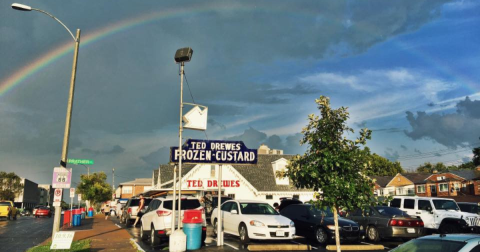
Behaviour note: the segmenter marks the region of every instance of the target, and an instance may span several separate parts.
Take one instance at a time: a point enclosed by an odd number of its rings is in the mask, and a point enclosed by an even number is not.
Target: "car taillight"
[[[163,230],[159,230],[158,233],[159,234],[161,235],[165,234],[165,231]]]
[[[130,208],[128,208],[127,213],[131,214],[132,213],[132,209]]]
[[[202,231],[206,231],[207,228],[202,226]]]
[[[158,210],[156,212],[159,217],[163,216],[167,216],[171,214],[171,213],[170,211]]]
[[[423,227],[424,225],[423,221],[419,220],[415,220],[411,221],[407,220],[403,220],[391,219],[389,223],[390,226],[410,227]]]
[[[7,211],[10,211],[12,209],[9,207],[7,207]]]

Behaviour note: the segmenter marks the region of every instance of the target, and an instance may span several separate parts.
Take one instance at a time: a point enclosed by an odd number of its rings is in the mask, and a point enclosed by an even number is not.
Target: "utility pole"
[[[112,169],[112,176],[113,174],[112,179],[112,193],[113,191],[112,198],[113,198],[113,194],[115,193],[114,178],[114,173],[115,169],[113,167]],[[113,200],[115,199],[111,199]]]

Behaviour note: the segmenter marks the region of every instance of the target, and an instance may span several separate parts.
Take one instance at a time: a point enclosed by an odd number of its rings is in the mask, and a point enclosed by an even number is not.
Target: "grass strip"
[[[86,252],[90,251],[90,246],[91,240],[82,240],[78,241],[73,241],[70,249],[66,249],[52,250],[55,251],[63,251],[82,252]],[[52,251],[51,249],[50,251],[51,242],[50,242],[46,245],[33,247],[27,250],[27,252],[45,252]]]

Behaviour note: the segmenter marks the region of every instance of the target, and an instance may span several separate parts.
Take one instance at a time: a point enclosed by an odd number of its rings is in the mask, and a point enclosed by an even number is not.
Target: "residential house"
[[[427,177],[425,181],[417,183],[416,188],[416,193],[418,196],[437,197],[451,197],[467,195],[480,195],[480,188],[479,190],[480,181],[474,170],[462,170],[458,171],[451,171],[442,173],[432,174]]]
[[[417,173],[405,173],[403,174],[399,173],[394,176],[371,176],[371,178],[376,179],[376,185],[375,187],[376,195],[381,196],[406,195],[415,195],[415,182],[419,181],[423,181],[428,175]]]
[[[120,184],[119,186],[120,190],[116,190],[115,195],[116,198],[130,198],[146,191],[150,190],[152,187],[152,178],[136,178],[135,180],[121,183]],[[119,196],[117,193],[120,192]]]

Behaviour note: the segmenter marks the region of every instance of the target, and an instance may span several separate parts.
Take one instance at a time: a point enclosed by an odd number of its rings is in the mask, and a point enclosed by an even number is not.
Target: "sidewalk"
[[[83,219],[81,226],[67,228],[63,228],[59,231],[75,231],[74,241],[89,239],[91,240],[90,251],[102,251],[109,252],[107,251],[126,252],[137,252],[137,249],[130,242],[131,235],[126,230],[115,225],[110,219],[106,220],[104,215],[97,214],[92,218]],[[42,243],[44,245],[52,239],[50,238]]]

